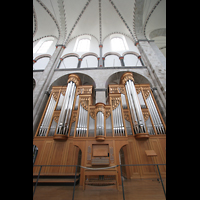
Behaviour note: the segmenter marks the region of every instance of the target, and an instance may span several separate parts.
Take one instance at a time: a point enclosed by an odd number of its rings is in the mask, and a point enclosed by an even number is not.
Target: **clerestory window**
[[[90,45],[90,40],[88,39],[82,39],[78,41],[78,43],[76,51],[79,52],[85,52],[89,51]]]
[[[45,41],[42,43],[39,42],[34,48],[33,51],[33,53],[46,53],[50,47],[53,42],[53,40],[47,40],[49,41]]]
[[[114,37],[116,38],[112,38],[111,41],[111,46],[113,51],[124,51],[126,49],[124,43],[123,39],[119,37]]]

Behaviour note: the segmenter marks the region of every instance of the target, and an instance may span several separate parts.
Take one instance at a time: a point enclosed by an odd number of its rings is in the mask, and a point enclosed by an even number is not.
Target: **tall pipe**
[[[51,98],[48,106],[44,117],[38,133],[38,136],[46,136],[46,135],[49,125],[54,109],[56,104],[56,102],[53,97],[53,95],[51,95]]]
[[[137,94],[135,87],[132,80],[129,80],[129,83],[132,90],[131,89],[134,104],[135,104],[136,111],[138,119],[140,132],[146,132],[145,127],[144,119],[143,116],[141,108]]]
[[[154,113],[157,123],[159,129],[159,133],[162,134],[164,134],[165,133],[164,128],[159,115],[157,111],[156,107],[152,98],[151,93],[149,96],[150,102],[152,106]]]
[[[72,84],[72,80],[70,83],[68,83],[66,90],[65,95],[62,106],[60,113],[59,120],[58,119],[58,124],[56,133],[58,134],[62,134],[63,133],[64,119],[66,111],[66,108],[69,100],[69,96]]]
[[[128,83],[128,81],[127,81],[125,86],[126,88],[128,98],[129,106],[131,113],[132,120],[134,128],[136,134],[139,133],[138,123],[136,115],[136,112],[134,107],[133,102],[131,95],[130,90]]]

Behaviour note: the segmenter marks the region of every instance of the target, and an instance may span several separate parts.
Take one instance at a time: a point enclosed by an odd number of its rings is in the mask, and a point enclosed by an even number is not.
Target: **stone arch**
[[[109,76],[107,79],[105,83],[105,88],[109,89],[108,88],[108,85],[111,84],[120,84],[120,79],[122,75],[126,72],[128,71],[118,71],[120,72],[116,72]],[[150,79],[141,74],[137,72],[132,71],[134,79],[136,84],[150,84],[151,87],[152,85],[152,83],[148,80]]]
[[[64,59],[68,57],[75,57],[79,58],[79,55],[75,53],[69,53],[64,55],[60,58],[63,59]]]
[[[40,55],[33,59],[36,61],[37,61],[42,58],[46,57],[51,58],[51,55],[49,54],[44,54]]]
[[[96,56],[94,57],[98,58],[98,55],[97,54],[92,52],[90,52],[83,54],[81,57],[82,59],[87,56]]]
[[[105,53],[103,57],[106,57],[110,55],[117,55],[115,56],[121,57],[121,56],[119,53],[115,52],[108,52],[106,53]]]
[[[127,51],[123,53],[122,56],[124,57],[126,55],[130,54],[134,55],[138,57],[140,56],[137,52],[133,51]]]
[[[81,80],[82,85],[92,85],[94,89],[95,87],[96,89],[96,84],[93,78],[90,76],[86,74],[82,73],[73,73],[74,74],[78,75]],[[68,75],[72,73],[69,73],[68,73],[66,74],[61,76],[52,82],[50,86],[49,87],[50,90],[53,86],[65,86],[67,85]]]

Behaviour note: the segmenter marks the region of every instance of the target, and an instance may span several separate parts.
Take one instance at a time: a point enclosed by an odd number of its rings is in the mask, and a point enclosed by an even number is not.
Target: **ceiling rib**
[[[101,45],[102,43],[102,26],[101,22],[102,24],[101,17],[101,0],[99,0],[99,35],[100,39],[99,40]]]
[[[89,4],[91,0],[88,0],[84,7],[79,15],[72,28],[69,34],[68,35],[68,36],[64,43],[66,44],[70,37],[73,31],[81,17]]]
[[[136,41],[136,40],[132,32],[127,23],[124,19],[123,17],[115,5],[112,0],[109,0],[109,1],[114,8],[117,13],[121,19],[128,30],[133,38],[134,41]]]
[[[60,28],[57,21],[54,17],[53,15],[49,10],[40,0],[36,0],[46,11],[51,17],[55,23],[58,30],[59,36],[60,38]]]
[[[144,35],[146,38],[147,40],[146,31],[146,27],[149,20],[152,14],[161,1],[162,0],[158,0],[155,4],[154,6],[147,17],[146,21],[145,19],[144,28]]]

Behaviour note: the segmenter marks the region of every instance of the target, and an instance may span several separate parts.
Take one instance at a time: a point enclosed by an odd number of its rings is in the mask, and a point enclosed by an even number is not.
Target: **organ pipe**
[[[120,102],[119,104],[113,111],[113,125],[114,135],[117,136],[125,136],[125,131],[123,122],[121,109]],[[112,105],[116,105],[117,104],[116,100],[117,101],[116,99],[112,99]]]
[[[88,130],[87,126],[88,112],[84,107],[83,109],[83,107],[80,102],[79,104],[79,114],[77,126],[76,131],[76,136],[79,137],[85,137],[87,133],[87,128]],[[88,106],[89,102],[89,99],[86,98],[84,101],[85,105],[87,105],[86,107]]]
[[[100,110],[97,114],[97,122],[96,131],[96,135],[104,135],[104,115]]]
[[[63,103],[60,114],[58,122],[58,124],[56,133],[58,134],[62,134],[67,135],[68,131],[70,118],[71,116],[71,112],[74,100],[75,90],[76,92],[76,86],[74,82],[70,81],[67,86]]]
[[[67,135],[68,135],[70,122],[71,115],[73,107],[74,99],[76,91],[76,87],[80,84],[80,80],[78,76],[74,74],[70,74],[68,79],[68,83],[65,94],[61,109],[60,114],[58,121],[58,125],[56,130],[56,134]]]
[[[144,133],[146,132],[145,123],[141,108],[137,93],[135,87],[134,83],[132,82],[134,81],[132,73],[126,73],[121,77],[121,81],[124,85],[125,84],[126,91],[128,99],[130,111],[135,133]]]
[[[51,118],[53,114],[56,103],[56,101],[54,99],[53,95],[51,95],[51,98],[49,103],[44,117],[38,133],[38,136],[46,136],[48,128],[49,128],[49,123],[50,125]]]
[[[165,134],[165,132],[164,127],[162,123],[159,115],[153,100],[151,94],[152,93],[150,93],[146,100],[147,105],[149,109],[150,114],[152,118],[155,128],[158,134]]]

